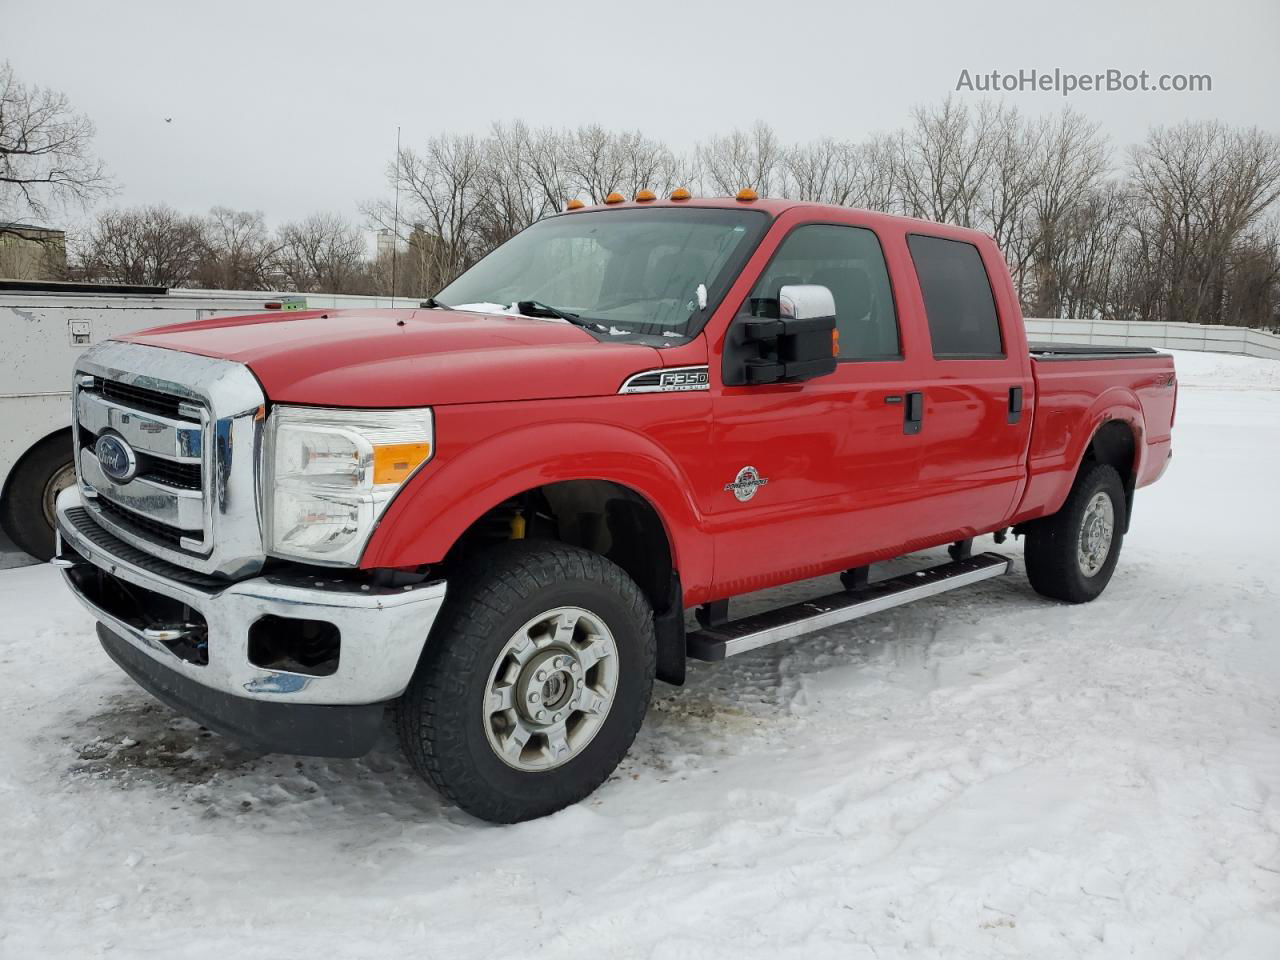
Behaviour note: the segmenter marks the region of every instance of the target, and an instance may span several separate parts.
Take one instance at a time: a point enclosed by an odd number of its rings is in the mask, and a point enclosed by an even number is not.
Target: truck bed
[[[1148,347],[1056,344],[1028,344],[1035,382],[1034,422],[1028,455],[1028,484],[1017,513],[1018,522],[1057,511],[1069,490],[1087,443],[1108,420],[1123,421],[1132,433],[1135,464],[1133,483],[1138,488],[1156,480],[1168,464],[1176,398],[1176,380],[1172,356]]]

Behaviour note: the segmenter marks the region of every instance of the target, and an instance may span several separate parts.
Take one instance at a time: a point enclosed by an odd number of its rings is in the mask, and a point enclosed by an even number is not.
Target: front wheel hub
[[[527,622],[504,644],[488,677],[484,718],[486,735],[491,748],[506,764],[520,770],[539,771],[562,765],[580,754],[602,726],[618,688],[618,657],[615,639],[601,618],[581,607],[563,607],[545,612]]]

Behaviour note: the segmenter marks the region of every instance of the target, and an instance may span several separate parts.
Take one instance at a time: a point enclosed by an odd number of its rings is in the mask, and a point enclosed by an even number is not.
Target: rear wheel
[[[652,610],[636,584],[617,565],[594,553],[558,543],[517,541],[489,550],[452,578],[459,586],[446,602],[418,668],[397,709],[401,743],[414,768],[458,806],[479,817],[496,822],[514,822],[546,815],[585,798],[609,776],[631,745],[646,711],[655,673],[656,649]]]
[[[1034,589],[1042,595],[1072,603],[1088,602],[1099,596],[1108,584],[1119,558],[1126,520],[1126,501],[1120,474],[1110,465],[1096,464],[1081,472],[1062,508],[1054,515],[1035,521],[1026,533],[1025,561],[1028,577]]]
[[[70,434],[63,433],[46,438],[25,454],[8,479],[6,496],[0,511],[0,525],[19,548],[40,560],[50,560],[55,550],[55,504],[58,493],[75,483]]]

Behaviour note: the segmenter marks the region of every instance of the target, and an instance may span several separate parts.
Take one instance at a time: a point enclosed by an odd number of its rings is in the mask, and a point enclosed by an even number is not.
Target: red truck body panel
[[[1033,365],[1037,387],[1037,410],[1027,468],[1030,483],[1012,520],[1016,523],[1055,512],[1066,498],[1089,441],[1104,424],[1115,419],[1126,423],[1135,438],[1135,487],[1142,487],[1155,481],[1165,469],[1171,452],[1171,435],[1176,388],[1171,359],[1165,355],[1152,354],[1081,360],[1036,360]]]
[[[1175,388],[1171,358],[1157,354],[1109,359],[1036,360],[1030,355],[1018,302],[1002,256],[991,238],[974,231],[858,210],[778,201],[758,201],[774,222],[699,335],[669,348],[603,342],[564,322],[442,310],[320,311],[209,321],[136,334],[134,341],[245,362],[260,378],[272,402],[359,407],[433,406],[436,415],[436,453],[392,502],[365,550],[361,567],[405,567],[440,562],[460,535],[486,511],[522,492],[557,481],[599,479],[623,485],[648,500],[664,523],[687,606],[864,564],[998,529],[1053,512],[1063,503],[1094,433],[1106,422],[1123,420],[1135,436],[1135,485],[1154,481],[1168,460]],[[802,383],[726,387],[721,374],[726,335],[763,270],[793,227],[816,223],[864,227],[876,233],[888,267],[901,338],[900,359],[839,363],[835,373]],[[917,233],[975,244],[991,282],[1005,356],[985,359],[935,359],[908,238]],[[706,364],[709,390],[619,396],[626,377],[651,369]],[[902,407],[885,400],[908,391],[924,392],[923,429],[904,435]],[[766,493],[741,502],[725,487],[748,464],[767,480]],[[1010,389],[1024,393],[1021,417],[1009,417]],[[734,201],[690,201],[681,205],[732,206]]]
[[[495,399],[521,400],[614,394],[623,378],[636,370],[661,365],[654,348],[626,343],[599,343],[582,329],[554,320],[451,311],[388,309],[384,310],[279,312],[236,318],[221,318],[137,332],[125,340],[247,363],[267,388],[272,402],[308,405],[394,407],[479,403]],[[554,376],[558,369],[571,369],[574,376]]]

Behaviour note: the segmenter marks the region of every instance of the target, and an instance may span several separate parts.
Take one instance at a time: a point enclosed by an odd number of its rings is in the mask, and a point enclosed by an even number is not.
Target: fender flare
[[[1046,514],[1051,514],[1060,509],[1070,492],[1071,487],[1079,473],[1086,455],[1099,431],[1110,422],[1125,422],[1133,434],[1134,450],[1133,477],[1139,476],[1146,454],[1145,433],[1145,419],[1139,399],[1133,391],[1126,387],[1114,386],[1103,391],[1093,402],[1082,418],[1085,427],[1074,437],[1065,459],[1072,466],[1068,480],[1047,506]],[[1131,489],[1132,481],[1130,477],[1121,477],[1127,489]]]
[[[415,566],[440,562],[459,537],[485,512],[520,493],[548,484],[571,480],[604,480],[633,490],[651,505],[665,528],[673,563],[685,585],[710,583],[712,545],[694,497],[692,482],[663,448],[638,431],[612,425],[566,421],[515,427],[495,434],[445,459],[429,463],[401,489],[386,510],[366,546],[360,565],[364,568]]]

